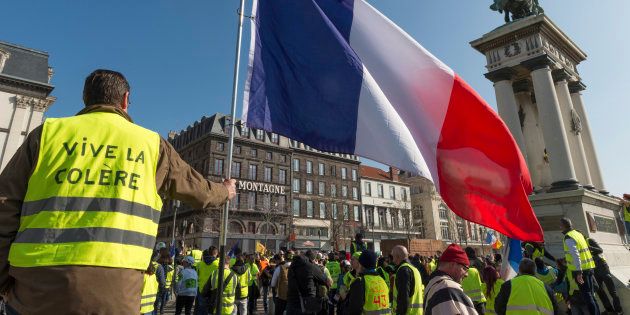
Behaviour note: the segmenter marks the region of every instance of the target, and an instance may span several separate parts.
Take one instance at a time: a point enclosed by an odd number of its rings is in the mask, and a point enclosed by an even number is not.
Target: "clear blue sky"
[[[238,0],[184,1],[167,0],[105,1],[82,1],[68,0],[46,1],[21,0],[2,3],[3,16],[0,20],[0,40],[50,52],[50,65],[56,70],[52,82],[56,87],[52,94],[58,98],[46,116],[55,117],[72,115],[82,108],[81,95],[83,80],[92,70],[102,67],[124,72],[132,86],[132,105],[130,113],[137,123],[166,135],[169,130],[180,130],[201,117],[218,112],[229,113]],[[604,5],[597,1],[539,0],[548,16],[588,54],[588,60],[578,67],[587,88],[584,97],[607,189],[617,195],[630,191],[630,144],[630,107],[628,103],[630,63],[626,59],[630,54],[629,29],[630,0],[610,0]],[[433,0],[367,0],[468,81],[492,106],[496,108],[492,84],[483,77],[485,57],[470,47],[468,43],[502,24],[502,15],[487,9],[492,1]],[[246,54],[249,44],[249,23],[245,28],[242,64],[246,65]],[[241,98],[245,71],[243,66],[238,97]]]

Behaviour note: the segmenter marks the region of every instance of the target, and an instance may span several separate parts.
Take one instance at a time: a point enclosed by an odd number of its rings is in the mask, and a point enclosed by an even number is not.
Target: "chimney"
[[[177,132],[173,131],[169,131],[168,135],[168,139],[169,141],[174,139],[175,137],[176,135],[177,137]]]
[[[389,169],[390,177],[392,181],[398,182],[399,180],[399,176],[400,170],[394,167],[391,167],[390,165]]]

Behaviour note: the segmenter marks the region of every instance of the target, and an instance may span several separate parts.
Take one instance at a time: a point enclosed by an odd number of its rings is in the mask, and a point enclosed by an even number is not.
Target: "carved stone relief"
[[[9,59],[10,55],[11,54],[7,51],[0,49],[0,72],[2,72],[7,60]]]

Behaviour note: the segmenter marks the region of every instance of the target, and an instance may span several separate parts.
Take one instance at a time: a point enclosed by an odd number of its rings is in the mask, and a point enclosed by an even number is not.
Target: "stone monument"
[[[488,72],[484,76],[494,83],[498,112],[510,130],[527,162],[535,192],[529,198],[544,231],[546,245],[556,257],[564,257],[559,220],[564,216],[571,218],[576,228],[602,245],[608,263],[615,278],[625,287],[630,277],[630,253],[625,245],[623,221],[620,215],[619,200],[609,195],[604,184],[584,103],[581,94],[586,89],[578,70],[578,65],[586,59],[586,55],[539,7],[536,11],[520,12],[518,16],[512,15],[513,20],[469,43],[477,50],[486,56]],[[528,2],[516,0],[495,0],[495,4],[507,2]],[[622,290],[624,296],[630,295],[630,290]],[[628,305],[630,298],[622,298]]]

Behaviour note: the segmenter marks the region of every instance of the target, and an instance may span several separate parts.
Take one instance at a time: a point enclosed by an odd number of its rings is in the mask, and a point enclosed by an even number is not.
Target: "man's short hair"
[[[534,261],[528,258],[523,258],[520,263],[519,266],[519,274],[535,275],[536,273],[536,265]]]
[[[572,222],[569,218],[565,217],[564,217],[560,219],[561,224],[565,227],[568,228],[572,228]]]
[[[104,104],[119,106],[123,101],[125,93],[130,91],[130,87],[128,82],[124,76],[120,73],[115,71],[103,69],[97,69],[88,76],[85,81],[83,93],[83,100],[86,107],[91,105]]]

